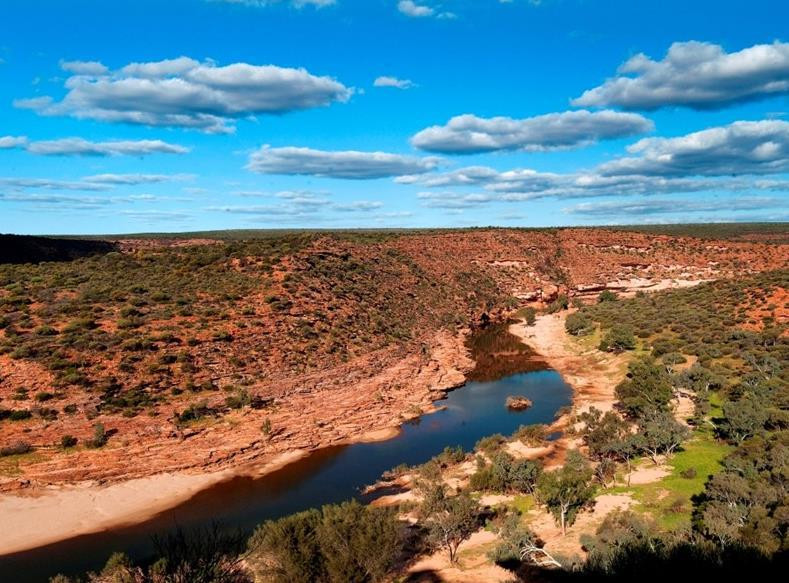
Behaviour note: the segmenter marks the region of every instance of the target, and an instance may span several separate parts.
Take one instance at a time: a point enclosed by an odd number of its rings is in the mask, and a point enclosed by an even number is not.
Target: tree
[[[718,425],[719,432],[726,438],[736,443],[741,443],[746,439],[755,435],[763,429],[769,418],[768,405],[765,401],[750,393],[746,394],[736,402],[729,401],[724,404],[723,409],[724,417]]]
[[[531,307],[527,307],[522,310],[523,317],[525,321],[528,326],[533,326],[536,321],[536,312],[535,308]]]
[[[321,512],[315,508],[274,520],[265,522],[256,529],[249,542],[250,555],[249,562],[256,576],[269,579],[276,583],[309,583],[326,580],[326,570],[317,534],[317,529],[321,519]]]
[[[641,515],[629,510],[616,509],[607,515],[595,532],[595,536],[582,536],[581,542],[590,554],[598,555],[598,559],[610,554],[615,550],[632,544],[645,542],[654,548],[653,541],[659,536],[659,529],[656,523],[650,518]]]
[[[679,374],[677,378],[677,382],[678,386],[683,387],[698,394],[705,394],[711,390],[720,388],[723,384],[722,378],[708,368],[695,363],[688,369]]]
[[[599,460],[617,457],[618,445],[630,432],[630,424],[612,410],[605,413],[592,406],[589,411],[581,413],[577,419],[585,425],[581,430],[582,438],[589,451],[590,456],[594,459]]]
[[[243,532],[226,533],[216,523],[208,527],[186,531],[179,528],[174,532],[161,537],[154,537],[154,544],[158,559],[148,570],[147,576],[142,581],[184,582],[197,583],[212,583],[220,581],[228,583],[251,583],[248,573],[242,565],[244,557],[243,553],[246,536]],[[115,581],[124,582],[123,578]]]
[[[635,337],[632,328],[625,326],[617,325],[612,328],[605,334],[598,347],[600,351],[608,352],[608,351],[617,353],[635,349],[636,345]]]
[[[554,516],[564,535],[568,526],[573,524],[579,512],[594,500],[595,488],[591,483],[593,472],[589,465],[580,453],[576,450],[572,450],[567,454],[567,458],[563,467],[557,470],[543,473],[538,481],[537,490],[537,496],[540,502],[545,505]]]
[[[391,569],[402,550],[402,542],[395,509],[367,507],[354,500],[337,505],[325,506],[322,510],[323,517],[317,528],[316,533],[326,565],[326,570],[331,581],[340,581],[350,583],[363,583],[382,580]]]
[[[402,540],[395,510],[391,508],[377,508],[364,506],[355,501],[334,505],[325,505],[319,510],[314,509],[266,522],[258,528],[250,539],[247,561],[257,577],[278,582],[327,582],[370,583],[384,579],[402,551]]]
[[[610,290],[603,290],[598,297],[598,303],[610,302],[618,300],[618,295],[614,292]]]
[[[772,553],[786,547],[787,529],[789,522],[789,511],[786,500],[786,470],[789,457],[789,431],[778,431],[763,437],[759,435],[745,441],[723,460],[723,471],[715,475],[707,482],[694,518],[696,529],[723,547],[745,544],[756,547],[765,553]]]
[[[425,493],[424,499],[420,508],[420,513],[429,529],[429,540],[435,545],[447,551],[451,563],[456,563],[459,546],[480,528],[480,509],[478,503],[465,493],[454,496],[448,496],[443,483],[430,485]]]
[[[687,427],[676,421],[672,414],[666,411],[658,410],[653,410],[637,420],[638,432],[640,439],[640,444],[644,452],[648,454],[655,464],[659,463],[657,457],[662,454],[668,456],[690,435],[690,431]]]
[[[565,328],[568,333],[575,336],[584,335],[589,333],[594,328],[594,324],[588,316],[580,312],[575,312],[568,316],[565,321]]]
[[[491,464],[481,468],[470,478],[470,487],[474,490],[486,490],[500,492],[532,493],[542,469],[541,463],[536,460],[517,460],[505,452],[497,452],[492,455]]]
[[[678,364],[682,364],[687,362],[687,358],[679,352],[671,352],[664,355],[661,360],[666,370],[669,375],[673,375]]]
[[[629,364],[627,378],[616,387],[615,394],[623,410],[632,417],[640,417],[653,410],[667,410],[673,395],[673,390],[669,378],[664,369],[656,364],[653,358],[648,357],[634,360]]]
[[[541,542],[537,537],[526,525],[522,524],[518,514],[510,514],[505,519],[503,525],[499,530],[500,543],[488,554],[489,558],[498,564],[505,564],[511,561],[528,561],[540,567],[546,566],[563,567],[560,563],[542,547]]]

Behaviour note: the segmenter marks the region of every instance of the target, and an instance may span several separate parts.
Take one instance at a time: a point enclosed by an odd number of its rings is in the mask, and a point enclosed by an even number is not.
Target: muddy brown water
[[[263,477],[235,477],[209,487],[188,500],[141,523],[76,537],[34,549],[0,557],[0,581],[19,583],[46,582],[50,576],[59,573],[72,575],[100,568],[112,552],[123,551],[139,561],[148,559],[153,551],[152,537],[178,527],[187,529],[219,523],[224,527],[251,531],[262,521],[313,507],[355,498],[366,501],[371,497],[361,495],[362,488],[375,482],[383,472],[400,464],[421,464],[449,446],[460,446],[469,451],[481,437],[497,433],[510,434],[523,424],[550,423],[560,409],[571,404],[572,391],[557,372],[550,369],[501,324],[476,333],[468,343],[478,365],[464,386],[449,393],[445,399],[437,403],[442,409],[405,425],[397,436],[385,441],[324,448]],[[533,401],[533,406],[525,411],[509,411],[504,402],[509,395],[522,395]]]

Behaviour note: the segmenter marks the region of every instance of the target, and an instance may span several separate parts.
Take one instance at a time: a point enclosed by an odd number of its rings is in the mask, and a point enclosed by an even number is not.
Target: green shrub
[[[60,444],[63,449],[67,449],[73,447],[78,443],[78,439],[75,437],[69,434],[62,436]]]
[[[602,351],[621,352],[635,349],[636,345],[635,337],[632,329],[628,326],[616,325],[606,333],[600,343],[599,348]]]
[[[553,302],[549,303],[546,309],[547,313],[552,314],[567,309],[569,305],[569,300],[567,296],[561,293]]]
[[[584,335],[590,333],[594,328],[594,324],[588,316],[581,312],[576,312],[567,316],[565,323],[565,328],[568,333],[575,336]]]
[[[617,294],[610,290],[603,290],[598,297],[598,301],[599,303],[615,301],[619,299]]]
[[[107,442],[109,438],[104,426],[101,422],[94,425],[94,431],[92,439],[88,443],[89,446],[93,448],[100,448],[104,446]]]

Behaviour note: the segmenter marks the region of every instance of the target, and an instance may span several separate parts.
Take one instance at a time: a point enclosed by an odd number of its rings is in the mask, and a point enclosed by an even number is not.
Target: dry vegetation
[[[786,245],[730,241],[715,243],[691,238],[585,229],[535,230],[488,230],[394,233],[289,233],[248,239],[127,239],[116,242],[121,250],[61,263],[0,265],[0,443],[7,454],[0,462],[0,488],[92,478],[119,479],[167,470],[235,465],[301,447],[309,449],[397,422],[398,416],[458,383],[469,364],[462,343],[465,328],[529,302],[548,303],[569,294],[588,294],[608,284],[618,289],[652,285],[662,280],[703,279],[782,266],[787,259]],[[142,461],[131,468],[124,462],[131,453]],[[327,426],[316,434],[315,421]]]

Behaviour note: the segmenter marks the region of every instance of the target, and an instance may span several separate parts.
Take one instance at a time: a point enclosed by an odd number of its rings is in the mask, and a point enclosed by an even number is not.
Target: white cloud
[[[411,17],[427,17],[431,16],[435,13],[434,9],[428,6],[416,4],[413,0],[399,0],[397,7],[400,12]]]
[[[112,186],[102,183],[93,183],[86,181],[74,181],[54,179],[7,177],[2,177],[0,180],[0,186],[3,186],[14,189],[36,189],[59,190],[86,190],[91,191],[110,190]]]
[[[90,183],[95,183],[109,185],[134,185],[165,182],[170,181],[180,181],[193,179],[193,175],[181,174],[170,175],[156,174],[100,174],[83,177],[82,181]]]
[[[22,148],[26,146],[28,142],[27,138],[24,136],[4,136],[0,138],[0,149],[5,149]]]
[[[692,41],[673,43],[662,61],[655,61],[643,54],[635,55],[618,68],[617,75],[599,86],[586,91],[571,103],[576,106],[617,106],[629,109],[652,110],[667,106],[685,106],[697,109],[719,108],[733,103],[789,93],[789,43],[779,43],[755,45],[734,53],[726,53],[720,45]]]
[[[437,167],[440,159],[433,157],[422,158],[382,152],[336,151],[325,151],[299,147],[291,147],[273,148],[267,145],[262,147],[251,155],[246,168],[254,172],[269,174],[308,175],[324,177],[354,179],[371,179],[425,173]]]
[[[59,103],[48,97],[15,100],[15,106],[32,109],[43,115],[69,115],[73,117],[154,126],[171,126],[197,129],[211,133],[226,133],[234,131],[234,119],[259,114],[276,114],[328,105],[336,101],[348,101],[353,91],[332,78],[315,76],[304,69],[285,68],[271,65],[258,66],[245,63],[218,66],[211,61],[199,62],[186,57],[175,59],[144,63],[132,63],[119,70],[100,75],[73,75],[65,81],[66,95]]]
[[[61,60],[60,65],[61,69],[79,75],[88,75],[97,76],[106,74],[109,70],[106,66],[99,62],[95,61],[65,61]]]
[[[288,3],[297,8],[302,8],[306,6],[313,6],[317,8],[322,8],[336,4],[336,0],[290,0]],[[232,4],[238,4],[256,7],[263,7],[279,3],[282,0],[210,0],[216,2],[222,2]]]
[[[703,201],[683,199],[626,201],[586,202],[562,209],[565,213],[590,216],[612,217],[626,215],[633,216],[666,214],[731,211],[752,211],[756,209],[789,207],[787,200],[764,197],[739,197],[739,198],[707,200]]]
[[[67,180],[43,178],[8,177],[0,177],[0,186],[15,190],[40,189],[50,190],[85,191],[106,191],[111,190],[117,186],[156,183],[171,181],[181,181],[193,179],[194,175],[182,174],[163,175],[159,174],[98,174],[96,175],[86,176],[78,180]]]
[[[691,176],[695,175],[720,176],[744,174],[769,174],[789,171],[789,122],[778,120],[755,121],[738,121],[726,126],[712,128],[675,138],[651,138],[640,140],[628,148],[629,152],[638,156],[621,158],[599,166],[599,172],[604,175]]]
[[[54,140],[25,142],[21,144],[28,152],[41,155],[62,155],[107,156],[130,155],[141,156],[156,153],[181,154],[189,153],[190,149],[179,145],[169,143],[159,140],[139,140],[135,141],[123,140],[100,142],[93,142],[77,137],[72,137]]]
[[[143,210],[137,211],[133,211],[125,210],[118,213],[124,216],[128,217],[132,219],[147,222],[182,222],[188,219],[191,219],[191,214],[184,212],[176,211]]]
[[[374,80],[373,87],[390,87],[400,89],[408,89],[414,87],[415,85],[411,80],[401,79],[390,76],[379,76]]]
[[[587,145],[598,140],[619,138],[650,131],[654,127],[651,121],[637,114],[616,112],[608,110],[596,112],[582,110],[548,114],[522,119],[514,119],[506,117],[482,118],[469,114],[454,117],[444,126],[433,126],[420,131],[411,138],[411,143],[416,147],[428,151],[457,154],[467,154],[505,150],[545,151]]]
[[[332,206],[333,210],[344,212],[366,212],[381,208],[384,204],[379,201],[374,201],[361,200],[348,203],[336,203]]]
[[[406,184],[418,184],[429,187],[460,186],[467,186],[485,183],[497,178],[501,175],[498,171],[492,168],[484,166],[470,166],[457,169],[449,172],[432,175],[423,176],[417,175],[408,175],[395,178],[395,183]]]
[[[440,19],[453,19],[457,18],[457,15],[448,11],[438,11],[432,7],[424,4],[419,4],[411,0],[400,0],[397,5],[398,11],[407,16],[415,18],[419,18],[434,17]]]

